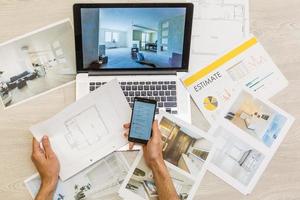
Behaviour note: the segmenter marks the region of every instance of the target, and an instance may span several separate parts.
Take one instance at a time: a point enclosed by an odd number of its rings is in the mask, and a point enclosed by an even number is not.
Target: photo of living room
[[[242,91],[234,102],[229,110],[226,115],[225,118],[244,131],[249,134],[261,141],[267,146],[270,147],[277,138],[285,124],[287,122],[287,118],[269,106],[246,91]]]
[[[83,57],[83,62],[84,68],[96,69],[107,68],[178,68],[182,66],[183,43],[184,37],[185,15],[185,9],[181,8],[130,8],[126,9],[112,8],[102,8],[100,9],[82,9],[81,15],[82,21],[82,40],[84,52]]]
[[[264,155],[252,147],[242,141],[236,137],[232,133],[231,132],[220,126],[215,129],[213,134],[216,139],[216,150],[211,161],[215,166],[225,173],[229,175],[243,185],[246,186],[248,185],[259,167],[264,159]]]
[[[157,200],[158,196],[151,169],[147,167],[143,157],[139,157],[141,158],[138,164],[128,182],[125,189],[137,195],[139,200],[140,199],[153,200]],[[174,170],[175,169],[168,168],[169,172],[175,188],[180,200],[184,200],[188,198],[190,190],[191,190],[194,183],[194,181],[183,175]],[[125,196],[123,197],[126,199],[131,199],[129,198],[125,198]]]
[[[170,163],[191,174],[196,175],[200,172],[207,158],[212,147],[212,143],[206,139],[202,137],[195,138],[190,135],[197,135],[187,127],[184,127],[164,116],[159,123],[159,127],[162,135],[163,147],[163,155],[164,159]]]
[[[0,96],[4,107],[8,107],[34,96],[67,83],[75,79],[76,70],[75,65],[74,39],[71,23],[67,20],[49,26],[6,43],[0,45]]]

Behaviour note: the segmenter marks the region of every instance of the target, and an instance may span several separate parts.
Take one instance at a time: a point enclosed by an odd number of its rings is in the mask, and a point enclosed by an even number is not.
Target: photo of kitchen
[[[287,121],[287,118],[272,108],[246,91],[242,91],[238,97],[234,102],[229,110],[226,115],[225,118],[238,127],[247,133],[251,135],[261,141],[267,146],[270,147],[277,138],[281,131]]]
[[[248,185],[260,166],[263,161],[265,156],[261,153],[252,147],[245,143],[235,136],[229,131],[223,127],[219,126],[220,127],[216,128],[213,134],[217,141],[216,150],[211,161],[214,165],[222,171],[229,175],[243,185],[246,186]]]
[[[160,122],[159,125],[162,136],[163,146],[163,156],[165,160],[185,171],[188,173],[196,175],[201,171],[202,167],[206,160],[208,156],[212,146],[211,142],[204,138],[200,136],[196,138],[192,137],[193,135],[197,135],[197,133],[193,133],[188,127],[184,127],[180,125],[171,119],[166,118],[168,117],[163,117]]]
[[[32,33],[25,35],[6,43],[0,45],[0,98],[5,108],[8,107],[49,90],[55,88],[71,81],[75,80],[76,69],[75,62],[74,42],[73,30],[70,21],[65,20],[55,24],[38,30]]]
[[[151,169],[147,167],[143,157],[141,157],[141,158],[131,177],[126,185],[126,190],[128,190],[135,194],[139,197],[138,199],[154,200],[158,200],[158,196]],[[180,200],[184,200],[188,198],[190,190],[191,190],[194,183],[194,181],[182,174],[178,172],[171,168],[168,168],[169,172],[175,188]]]

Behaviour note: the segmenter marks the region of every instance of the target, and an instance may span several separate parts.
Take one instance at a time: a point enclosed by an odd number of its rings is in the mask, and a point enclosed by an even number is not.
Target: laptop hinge
[[[177,71],[175,70],[158,70],[154,71],[115,71],[117,72],[109,71],[92,71],[88,72],[88,75],[91,76],[110,76],[127,75],[176,75],[177,73]]]

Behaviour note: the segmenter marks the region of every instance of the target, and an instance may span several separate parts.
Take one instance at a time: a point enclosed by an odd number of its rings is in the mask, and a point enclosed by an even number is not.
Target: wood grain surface
[[[251,195],[244,196],[221,180],[210,173],[206,174],[201,185],[198,190],[195,199],[212,200],[224,199],[237,200],[243,199],[260,200],[300,200],[300,137],[299,132],[300,126],[299,122],[300,112],[300,0],[250,0],[250,14],[251,32],[256,35],[289,81],[289,87],[271,99],[276,104],[293,115],[296,119],[295,123],[280,147]],[[32,136],[28,129],[33,124],[50,117],[75,100],[75,85],[74,83],[7,110],[0,109],[0,199],[11,200],[27,200],[32,199],[23,184],[24,179],[33,174],[36,170],[30,160]],[[67,18],[72,19],[72,4],[79,1],[63,0],[0,0],[0,43],[62,19]],[[192,102],[192,110],[193,124],[200,127],[207,127],[207,123]],[[138,0],[111,0],[109,1],[84,1],[87,2],[138,2]]]

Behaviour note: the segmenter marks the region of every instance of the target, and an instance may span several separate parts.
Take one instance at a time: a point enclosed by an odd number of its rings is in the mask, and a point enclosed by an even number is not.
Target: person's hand
[[[155,164],[159,163],[163,163],[162,146],[161,134],[159,129],[157,120],[156,119],[153,123],[152,130],[152,136],[146,145],[143,145],[144,158],[148,166],[152,169]],[[124,128],[128,129],[127,130],[124,134],[127,138],[128,136],[128,130],[130,126],[130,124],[124,124]],[[133,142],[129,142],[129,149],[132,149],[134,145],[134,143]]]
[[[40,175],[41,179],[41,184],[39,192],[36,198],[37,199],[41,198],[42,199],[52,199],[52,197],[57,185],[59,177],[59,168],[60,170],[59,162],[56,156],[51,147],[50,142],[47,136],[42,137],[42,142],[43,148],[40,147],[40,143],[34,138],[33,137],[32,146],[32,155],[31,157],[34,164]]]
[[[127,139],[129,134],[130,123],[127,123],[123,125],[123,129],[124,127],[126,131],[125,130],[124,135]],[[135,143],[133,142],[129,142],[129,150],[132,150],[134,146]]]
[[[162,145],[161,134],[159,129],[157,120],[155,120],[152,127],[152,136],[145,146],[143,146],[144,158],[148,166],[152,169],[155,164],[159,163],[163,163]]]

